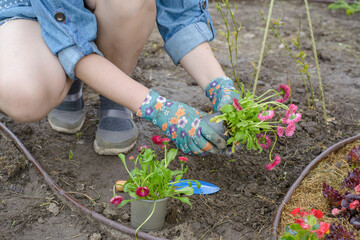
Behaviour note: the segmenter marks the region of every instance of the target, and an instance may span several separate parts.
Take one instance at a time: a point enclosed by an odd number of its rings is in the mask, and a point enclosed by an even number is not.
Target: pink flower
[[[285,134],[288,138],[289,137],[293,135],[295,130],[295,124],[293,123],[288,123],[290,124],[286,127]]]
[[[258,118],[260,121],[264,121],[272,119],[272,118],[274,115],[274,110],[267,110],[269,111],[264,111],[260,113],[259,112]]]
[[[331,212],[334,216],[336,216],[340,214],[342,212],[337,208],[333,208]]]
[[[360,184],[355,187],[355,191],[359,192],[360,190]]]
[[[131,155],[129,158],[130,161],[133,161],[134,160],[134,156]]]
[[[188,158],[186,157],[181,157],[183,156],[179,157],[179,160],[182,162],[187,162],[188,160]]]
[[[360,202],[358,200],[354,200],[356,201],[351,202],[349,206],[351,210],[352,210],[356,209]]]
[[[149,192],[149,191],[148,187],[140,187],[136,189],[135,193],[140,197],[144,197],[148,196]]]
[[[297,106],[293,104],[291,104],[290,103],[289,110],[287,110],[285,114],[285,118],[289,119],[287,118],[289,118],[291,114],[295,114],[297,110]]]
[[[279,137],[282,137],[284,134],[284,128],[280,126],[278,126],[277,129],[277,133]]]
[[[329,224],[324,222],[320,222],[320,224],[319,222],[320,228],[314,231],[317,235],[317,236],[320,240],[328,230],[329,230],[330,226]]]
[[[149,148],[145,145],[143,145],[139,147],[138,151],[141,152],[144,150],[142,149],[147,149]]]
[[[274,160],[275,161],[266,165],[267,170],[271,171],[271,170],[281,162],[281,160],[280,156],[276,155]]]
[[[301,120],[302,116],[301,113],[294,113],[296,114],[292,114],[289,116],[290,117],[286,119],[286,123],[295,123]]]
[[[266,149],[270,147],[271,141],[270,137],[262,133],[257,136],[257,137],[259,145],[263,148],[261,149]]]
[[[164,145],[165,145],[170,142],[170,139],[168,138],[163,138],[162,140]]]
[[[282,97],[281,99],[276,100],[276,102],[278,102],[282,103],[289,99],[290,97],[290,90],[289,86],[288,86],[284,84],[280,84],[277,90],[279,92]]]
[[[233,104],[234,108],[238,111],[241,111],[242,109],[242,108],[239,103],[238,100],[239,99],[233,98]]]
[[[160,136],[156,135],[152,137],[152,139],[153,143],[157,145],[161,145],[163,141],[163,140]]]
[[[111,204],[116,205],[120,204],[122,202],[123,198],[122,196],[114,196],[110,201]]]

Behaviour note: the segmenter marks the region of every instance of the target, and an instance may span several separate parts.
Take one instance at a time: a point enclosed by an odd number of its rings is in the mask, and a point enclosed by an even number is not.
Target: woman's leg
[[[87,0],[87,4],[97,17],[98,27],[98,36],[96,40],[96,44],[105,57],[128,75],[131,73],[137,62],[138,58],[142,51],[146,41],[153,29],[156,17],[156,9],[155,0],[109,0],[105,1],[101,0]]]
[[[31,122],[39,120],[43,118],[64,99],[71,85],[72,81],[67,79],[64,71],[56,56],[53,55],[43,40],[39,23],[31,20],[15,20],[3,24],[0,29],[0,109],[15,120],[21,122]]]
[[[95,42],[105,58],[114,64],[125,76],[130,74],[134,68],[141,53],[148,37],[152,31],[155,23],[156,13],[156,9],[155,0],[109,0],[105,1],[101,0],[87,0],[87,5],[97,17],[98,27],[98,36]],[[138,130],[131,116],[131,111],[117,104],[100,95],[100,120],[97,129],[94,144],[95,151],[100,154],[113,155],[130,150],[136,143],[138,135]],[[115,85],[109,87],[112,89]]]

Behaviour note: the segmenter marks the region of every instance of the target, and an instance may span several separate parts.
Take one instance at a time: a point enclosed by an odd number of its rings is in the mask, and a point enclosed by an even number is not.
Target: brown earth
[[[284,24],[280,34],[291,47],[291,38],[296,36],[300,19],[303,27],[301,46],[308,56],[306,61],[311,65],[310,71],[315,91],[316,103],[314,108],[308,109],[304,86],[296,67],[281,44],[275,39],[263,62],[257,94],[287,82],[287,71],[292,89],[292,102],[298,105],[303,117],[293,137],[280,140],[275,152],[282,156],[282,163],[270,173],[265,167],[268,160],[266,152],[260,154],[243,150],[230,157],[215,155],[203,157],[191,156],[189,160],[189,169],[187,177],[213,183],[222,189],[214,195],[191,196],[192,209],[175,201],[170,202],[168,215],[164,229],[152,234],[170,239],[270,239],[271,223],[277,207],[289,188],[308,163],[328,147],[360,132],[360,113],[359,103],[360,89],[360,16],[347,16],[342,12],[328,10],[326,4],[314,3],[310,5],[318,51],[328,118],[328,123],[324,122],[319,91],[303,1],[276,1],[273,18],[281,16]],[[71,195],[97,212],[130,227],[130,211],[128,206],[118,209],[108,203],[112,195],[112,186],[116,180],[128,178],[126,172],[117,157],[98,156],[93,150],[93,142],[97,123],[98,95],[85,86],[86,122],[79,135],[67,135],[52,131],[46,119],[32,124],[19,124],[0,113],[0,121],[16,134],[55,181],[67,192],[78,192]],[[0,135],[0,239],[133,239],[134,237],[104,228],[97,222],[88,220],[83,214],[73,211],[57,197],[34,168],[19,152],[12,142]],[[210,110],[210,103],[199,88],[182,68],[174,66],[162,47],[163,43],[157,30],[153,31],[132,77],[149,87],[152,87],[166,97],[184,102],[205,111]],[[243,28],[240,34],[239,72],[244,83],[249,83],[253,73],[251,61],[258,61],[264,30],[264,26],[259,13],[264,9],[266,17],[268,5],[260,1],[240,1],[237,15]],[[160,130],[148,122],[134,118],[141,133],[137,145],[128,153],[135,155],[140,145],[149,144],[153,135],[157,134],[163,136]],[[217,57],[226,70],[230,72],[227,48],[224,40],[219,34],[211,44]],[[225,29],[213,2],[210,7],[217,33]],[[93,205],[84,194],[96,200]],[[75,155],[69,160],[70,149]]]

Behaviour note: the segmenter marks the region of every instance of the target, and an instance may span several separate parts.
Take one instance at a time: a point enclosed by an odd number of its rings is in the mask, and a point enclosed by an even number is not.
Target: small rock
[[[244,39],[253,39],[255,36],[256,35],[251,33],[247,33],[243,35],[244,37]]]
[[[91,237],[90,235],[90,240],[101,240],[102,238],[101,234],[99,233],[94,233]]]
[[[78,190],[76,191],[83,191],[85,188],[85,184],[83,184],[77,183],[76,189]]]
[[[107,205],[104,210],[103,213],[106,217],[112,219],[118,215],[117,213],[111,206]]]
[[[60,211],[58,206],[54,203],[50,203],[47,209],[49,212],[53,213],[54,216],[57,216],[58,215]]]
[[[43,224],[44,222],[45,221],[41,218],[40,217],[37,221],[39,222],[37,223]]]
[[[198,222],[194,221],[191,225],[195,232],[196,231],[197,231],[201,229],[201,224]]]
[[[122,215],[121,218],[121,219],[125,221],[129,221],[130,219],[130,215],[126,213]]]

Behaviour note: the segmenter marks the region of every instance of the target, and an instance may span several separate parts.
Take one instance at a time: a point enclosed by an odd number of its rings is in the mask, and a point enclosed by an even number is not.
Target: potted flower
[[[256,96],[248,91],[246,93],[242,84],[241,91],[233,90],[241,96],[239,99],[233,98],[233,105],[225,105],[219,110],[222,112],[215,115],[210,115],[209,124],[220,123],[224,123],[224,133],[227,137],[227,144],[232,146],[231,150],[234,152],[237,145],[241,144],[246,145],[247,150],[258,150],[259,152],[270,147],[272,142],[270,135],[274,135],[274,142],[269,155],[270,163],[266,165],[267,170],[271,170],[280,163],[281,159],[277,154],[273,159],[271,156],[278,137],[286,136],[289,137],[293,135],[295,130],[295,123],[301,119],[301,114],[296,112],[298,107],[292,103],[289,107],[283,103],[290,98],[290,89],[287,85],[281,84],[276,91],[271,89],[260,96]],[[277,120],[274,120],[277,110],[283,110],[284,116]],[[280,97],[278,100],[270,100],[275,97]]]
[[[145,231],[155,231],[161,229],[164,225],[168,199],[173,198],[180,200],[182,202],[192,206],[187,196],[191,196],[194,192],[194,188],[191,187],[192,181],[196,182],[197,188],[200,188],[200,182],[193,180],[182,180],[183,175],[187,172],[188,168],[186,165],[188,158],[180,156],[178,159],[181,164],[181,169],[169,170],[169,164],[175,159],[179,150],[175,149],[166,150],[171,139],[155,136],[151,139],[154,143],[152,147],[140,146],[138,157],[130,156],[128,160],[134,162],[134,169],[129,171],[124,153],[117,156],[119,156],[129,174],[129,179],[122,185],[123,191],[129,194],[132,199],[123,200],[122,196],[117,195],[115,190],[118,184],[115,184],[113,188],[113,197],[110,202],[119,207],[131,202],[131,225],[138,230]],[[164,151],[164,155],[162,159],[158,159],[158,156],[152,148],[156,144]],[[176,188],[175,185],[182,182],[186,182],[190,185],[188,187]]]

